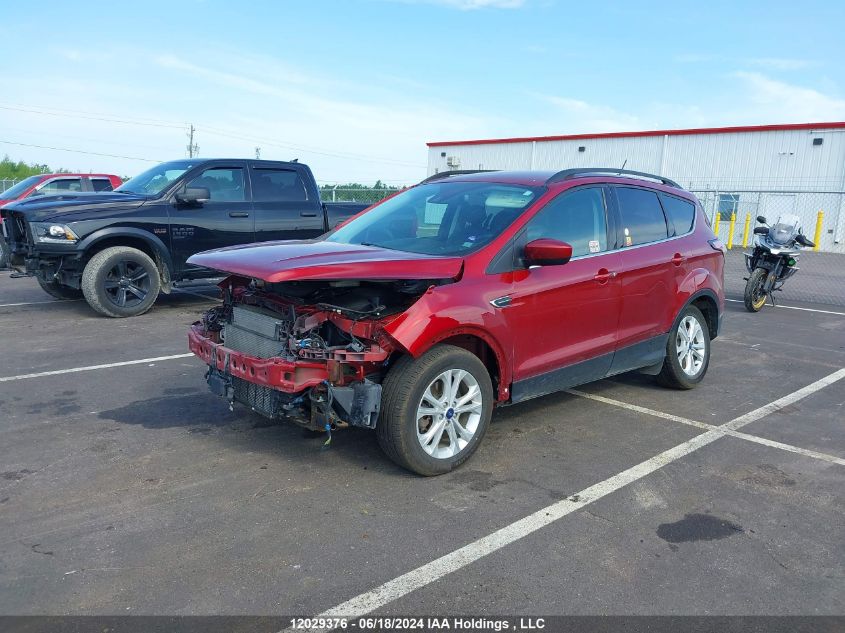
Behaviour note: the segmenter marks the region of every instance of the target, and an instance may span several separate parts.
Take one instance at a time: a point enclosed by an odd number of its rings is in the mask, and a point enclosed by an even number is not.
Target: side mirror
[[[759,215],[756,218],[757,222],[764,224],[768,223],[765,217],[766,216]]]
[[[769,229],[766,227],[762,226],[758,226],[753,229],[753,233],[755,234],[762,235],[768,234]]]
[[[208,188],[202,187],[186,187],[177,192],[175,196],[177,201],[183,203],[202,203],[210,201],[210,192]]]
[[[540,238],[527,243],[524,249],[524,258],[529,266],[536,266],[559,265],[567,263],[572,257],[573,250],[570,244],[558,240],[547,238]]]

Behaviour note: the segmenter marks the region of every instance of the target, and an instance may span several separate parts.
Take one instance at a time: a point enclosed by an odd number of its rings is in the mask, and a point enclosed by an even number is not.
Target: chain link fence
[[[19,179],[0,179],[0,193],[10,188],[18,182],[19,182]]]
[[[725,271],[725,291],[730,298],[742,298],[747,274],[743,253],[753,249],[753,228],[758,225],[757,216],[764,216],[770,224],[783,215],[795,215],[800,218],[804,234],[817,245],[812,249],[804,249],[799,258],[799,272],[785,284],[782,292],[777,294],[776,299],[803,301],[830,305],[845,306],[845,191],[762,190],[740,190],[724,191],[702,190],[693,192],[700,200],[715,232],[728,247]]]
[[[373,188],[365,187],[357,188],[324,186],[320,190],[322,200],[326,202],[345,202],[376,203],[391,195],[397,193],[402,188]]]

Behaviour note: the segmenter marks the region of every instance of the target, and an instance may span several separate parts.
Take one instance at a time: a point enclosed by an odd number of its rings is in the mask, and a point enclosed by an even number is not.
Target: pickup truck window
[[[122,191],[139,194],[156,195],[160,193],[183,174],[198,163],[187,160],[166,162],[150,169],[132,178],[118,187],[115,191]]]
[[[291,202],[304,201],[308,200],[305,186],[298,172],[292,170],[258,168],[253,170],[253,199],[257,202]]]
[[[543,192],[543,188],[483,182],[435,182],[408,189],[359,216],[327,237],[328,241],[350,244],[372,245],[401,251],[437,255],[463,255],[477,250],[490,242],[522,214],[525,209]]]
[[[106,178],[91,178],[90,181],[92,185],[94,191],[98,192],[105,191],[110,191],[113,189],[112,184],[110,180]]]
[[[42,195],[55,194],[65,192],[80,192],[82,188],[81,178],[59,178],[48,182],[35,191],[30,195]]]
[[[216,167],[204,170],[200,175],[192,180],[187,186],[208,188],[211,201],[245,201],[244,180],[243,168]]]

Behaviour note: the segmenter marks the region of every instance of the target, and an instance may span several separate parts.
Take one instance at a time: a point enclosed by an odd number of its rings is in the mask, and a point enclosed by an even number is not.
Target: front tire
[[[147,312],[153,305],[160,291],[160,278],[158,269],[154,261],[145,253],[137,249],[129,247],[118,246],[104,249],[92,257],[84,268],[81,285],[84,297],[91,307],[100,314],[114,318],[137,316]]]
[[[677,389],[692,389],[702,380],[709,366],[711,343],[708,324],[701,311],[693,305],[686,307],[671,330],[667,343],[666,354],[661,372],[657,376],[658,382],[664,386]]]
[[[41,288],[48,294],[56,299],[65,300],[77,300],[82,298],[83,294],[81,290],[60,284],[54,281],[45,281],[39,277],[37,280]]]
[[[764,268],[756,268],[749,277],[744,292],[744,305],[749,312],[759,312],[765,304],[766,300],[766,295],[764,288],[768,275],[768,271]]]
[[[491,418],[494,398],[490,376],[485,366],[475,355],[464,349],[450,345],[438,345],[417,359],[402,357],[389,371],[383,386],[383,406],[376,430],[379,443],[384,452],[397,464],[420,475],[433,476],[448,472],[462,464],[474,453],[487,430]]]

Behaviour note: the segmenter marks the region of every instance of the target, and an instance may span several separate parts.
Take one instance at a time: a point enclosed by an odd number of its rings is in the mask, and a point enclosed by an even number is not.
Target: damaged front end
[[[211,391],[232,403],[239,403],[267,417],[275,419],[287,418],[312,430],[328,430],[350,425],[368,428],[375,428],[381,404],[381,382],[394,354],[405,352],[383,329],[438,281],[426,280],[380,280],[298,281],[274,283],[234,276],[222,282],[225,303],[206,312],[201,320],[193,324],[189,334],[189,349],[208,364],[207,381]]]

